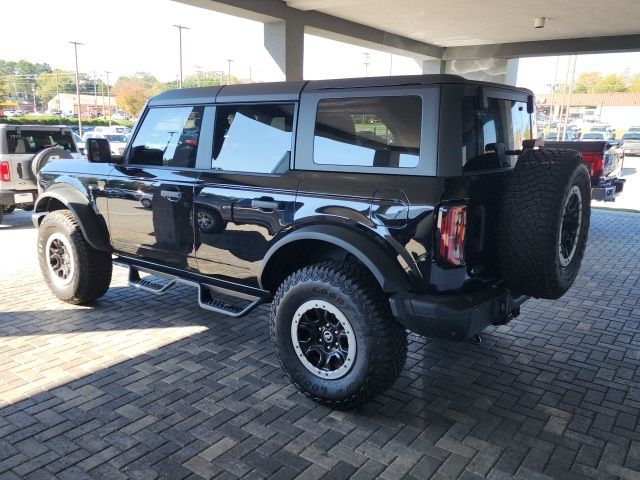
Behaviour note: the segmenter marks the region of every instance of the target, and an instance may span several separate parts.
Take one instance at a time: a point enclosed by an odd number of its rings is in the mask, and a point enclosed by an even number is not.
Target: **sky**
[[[231,74],[248,80],[250,73],[253,80],[266,81],[284,80],[282,73],[263,47],[263,24],[166,0],[18,0],[3,0],[3,18],[28,18],[27,22],[3,22],[3,40],[0,44],[0,59],[9,60],[25,59],[32,62],[46,62],[54,68],[75,70],[73,45],[67,42],[76,41],[85,44],[78,47],[79,71],[105,78],[105,71],[110,71],[111,84],[119,76],[142,71],[151,73],[162,81],[176,80],[179,70],[179,48],[177,23],[190,28],[183,31],[183,76],[195,74],[199,67],[204,71],[228,71],[227,59],[232,59]],[[364,53],[368,53],[368,75],[421,74],[420,66],[412,59],[364,48],[306,35],[304,77],[308,79],[365,76]],[[553,82],[557,57],[520,59],[517,84],[543,94]],[[588,71],[599,71],[603,73],[620,73],[627,67],[634,73],[640,73],[640,53],[579,56],[575,75]],[[563,82],[567,67],[567,57],[560,57],[557,82]]]

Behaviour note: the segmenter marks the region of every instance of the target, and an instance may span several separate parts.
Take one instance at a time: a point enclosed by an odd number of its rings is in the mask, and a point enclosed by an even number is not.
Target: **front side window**
[[[71,152],[76,152],[75,146],[71,132],[62,132],[59,130],[46,131],[42,130],[25,130],[21,129],[20,134],[16,131],[7,131],[7,137],[8,153],[13,154],[35,154],[44,149],[53,147]]]
[[[388,96],[380,97],[325,99],[320,101],[318,105],[315,128],[314,145],[314,163],[322,165],[332,165],[378,167],[396,167],[405,168],[416,167],[419,161],[421,132],[422,100],[417,96]]]
[[[194,168],[195,166],[200,129],[204,107],[173,107],[169,108],[153,108],[148,111],[133,142],[128,162],[130,164],[156,166],[164,166]],[[115,135],[113,137],[120,137],[126,141],[125,136]]]
[[[261,104],[259,105],[246,105],[218,106],[216,110],[215,135],[212,159],[212,166],[213,170],[256,173],[280,173],[288,169],[292,142],[293,116],[294,106],[290,104]]]
[[[516,155],[508,152],[521,149],[523,140],[532,139],[531,119],[525,102],[494,98],[488,98],[488,107],[485,111],[477,108],[477,99],[473,97],[465,97],[462,106],[462,162],[464,171],[479,171],[513,167],[518,159]],[[502,160],[497,152],[503,148],[507,153]]]

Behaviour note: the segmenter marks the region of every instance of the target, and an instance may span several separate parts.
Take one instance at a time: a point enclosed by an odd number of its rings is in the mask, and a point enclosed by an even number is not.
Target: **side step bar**
[[[144,267],[125,264],[129,269],[129,273],[128,284],[143,291],[157,295],[161,295],[165,293],[170,289],[178,284],[182,284],[198,288],[198,303],[201,308],[217,313],[227,315],[236,318],[244,316],[260,304],[264,302],[263,298],[247,294],[237,292],[217,286],[196,282]],[[236,305],[230,304],[215,298],[216,293],[222,295],[232,296],[247,301],[246,305],[241,307]],[[148,273],[154,276],[163,278],[169,281],[160,283],[149,279],[140,277],[140,272]]]

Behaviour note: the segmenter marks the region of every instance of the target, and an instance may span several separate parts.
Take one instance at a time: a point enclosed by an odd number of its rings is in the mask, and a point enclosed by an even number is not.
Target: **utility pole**
[[[94,92],[94,116],[98,117],[97,116],[97,86],[96,73],[94,70],[93,74]]]
[[[83,45],[85,44],[76,41],[72,41],[68,42],[74,45],[75,56],[76,76],[76,88],[78,111],[78,121],[79,135],[82,136],[81,108],[80,92],[79,83],[79,75],[78,62],[77,49],[78,45]]]
[[[392,76],[393,60],[393,54],[390,54],[390,63],[389,72],[389,76]]]
[[[251,85],[252,81],[252,68],[253,67],[249,66],[249,82]]]
[[[202,67],[198,65],[196,65],[195,68],[197,69],[197,73],[198,87],[201,87],[201,71]]]
[[[60,100],[59,81],[59,75],[57,70],[55,74],[56,78],[56,89],[57,107],[58,115],[61,119],[62,116],[62,112],[60,110]]]
[[[179,88],[182,89],[183,77],[183,69],[182,64],[183,66],[182,51],[182,30],[185,29],[189,30],[189,27],[187,27],[180,25],[172,25],[177,28],[179,32]]]
[[[105,71],[107,80],[107,88],[108,108],[108,118],[109,126],[111,126],[111,118],[110,89],[109,74],[112,72],[108,71]]]
[[[559,61],[560,57],[558,55],[556,59],[556,64],[554,78],[554,82],[552,86],[552,94],[551,98],[549,114],[548,119],[548,130],[551,128],[552,118],[555,114],[555,102],[557,82],[558,69],[559,65]]]
[[[563,135],[562,139],[565,140],[566,133],[570,114],[571,103],[573,95],[573,91],[575,84],[575,74],[577,59],[577,55],[571,55],[570,60],[570,74],[571,82],[569,88],[569,94],[566,107],[565,116],[563,124]]]
[[[368,52],[364,52],[366,53],[363,53],[364,58],[363,65],[364,63],[365,73],[365,77],[368,77],[368,66],[370,65],[369,58],[370,54]]]
[[[231,64],[233,61],[233,59],[229,59],[225,60],[228,62],[228,70],[227,81],[227,85],[230,85],[231,83]]]
[[[37,109],[36,92],[36,88],[35,84],[32,85],[33,99],[33,104],[34,112],[35,114]]]

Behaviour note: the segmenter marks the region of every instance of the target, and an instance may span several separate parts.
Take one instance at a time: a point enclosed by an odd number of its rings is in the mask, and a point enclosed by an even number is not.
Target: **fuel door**
[[[380,189],[375,192],[373,196],[369,214],[369,218],[377,225],[392,229],[399,229],[403,228],[407,225],[409,206],[409,201],[405,193],[400,190]]]

